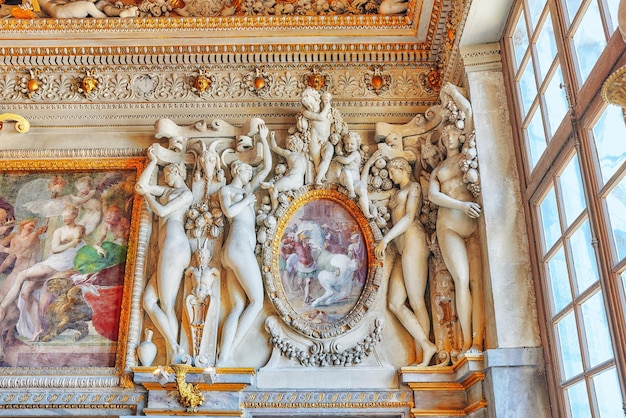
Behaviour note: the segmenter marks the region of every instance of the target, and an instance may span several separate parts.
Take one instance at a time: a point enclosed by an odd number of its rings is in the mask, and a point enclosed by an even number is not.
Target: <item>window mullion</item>
[[[626,399],[626,352],[618,347],[626,347],[626,326],[624,312],[619,289],[619,277],[613,272],[611,246],[607,223],[603,213],[602,205],[595,166],[589,132],[581,129],[575,116],[572,118],[575,137],[575,147],[578,153],[581,175],[589,219],[592,242],[599,270],[600,282],[612,343],[617,372],[621,383],[620,388],[622,399]]]

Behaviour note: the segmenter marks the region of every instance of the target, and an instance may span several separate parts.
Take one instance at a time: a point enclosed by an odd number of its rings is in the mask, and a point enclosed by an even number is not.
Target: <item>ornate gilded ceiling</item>
[[[177,113],[192,120],[209,107],[216,112],[230,113],[245,104],[278,113],[294,104],[303,86],[323,80],[321,88],[330,90],[336,102],[344,102],[346,113],[361,117],[380,112],[380,108],[397,108],[399,119],[429,107],[438,100],[438,90],[442,81],[460,82],[458,42],[471,1],[455,0],[411,0],[407,2],[383,0],[267,0],[256,2],[249,0],[125,0],[114,3],[103,0],[97,2],[56,0],[38,0],[39,11],[34,11],[35,0],[23,0],[23,5],[3,4],[0,9],[0,88],[0,103],[11,103],[13,111],[40,116],[47,113],[48,123],[54,123],[61,107],[80,110],[81,116],[113,114],[118,108],[112,103],[124,103],[130,110],[123,117],[134,118],[162,107],[165,102],[178,108]],[[106,17],[54,18],[49,15],[64,16],[69,12],[50,9],[50,4],[75,6],[88,3],[98,8],[117,7],[117,11],[108,9]],[[140,12],[146,1],[153,6],[168,3],[161,11]],[[121,9],[132,11],[136,16],[116,17]],[[199,76],[206,77],[211,86],[199,88]],[[89,88],[85,84],[86,79],[96,80]],[[62,111],[62,118],[73,117]]]

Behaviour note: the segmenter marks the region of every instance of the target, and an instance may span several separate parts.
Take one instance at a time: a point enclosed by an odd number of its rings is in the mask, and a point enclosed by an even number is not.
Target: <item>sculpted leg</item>
[[[402,266],[397,260],[393,267],[390,278],[388,294],[389,310],[393,312],[400,322],[414,339],[417,347],[421,348],[422,352],[422,361],[417,365],[422,366],[428,366],[432,358],[436,352],[436,347],[428,338],[420,324],[418,319],[412,310],[406,305],[407,293],[404,284],[404,280],[402,276]]]
[[[238,282],[234,273],[231,269],[226,269],[226,281],[231,302],[230,311],[222,326],[221,341],[218,364],[222,366],[228,366],[231,358],[240,317],[244,311],[246,298],[245,292]]]
[[[152,276],[146,287],[143,298],[144,308],[155,326],[166,340],[167,348],[167,364],[178,361],[178,357],[182,356],[182,351],[177,341],[177,334],[178,326],[174,329],[171,328],[168,316],[165,313],[159,305],[159,299],[157,295],[156,284],[156,276]]]
[[[468,258],[465,240],[453,231],[445,229],[437,229],[437,236],[442,255],[448,269],[455,283],[455,292],[457,312],[463,336],[462,352],[466,352],[472,345],[472,296],[470,291],[469,278],[469,267]]]
[[[483,351],[483,345],[485,329],[484,314],[484,293],[482,277],[482,263],[481,252],[477,233],[473,233],[466,241],[469,258],[470,286],[472,298],[472,319],[473,341],[471,351],[477,353]]]

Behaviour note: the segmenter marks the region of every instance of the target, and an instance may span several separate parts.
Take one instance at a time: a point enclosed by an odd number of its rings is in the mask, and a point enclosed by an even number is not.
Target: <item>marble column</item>
[[[486,328],[485,349],[485,394],[488,404],[488,416],[496,418],[519,416],[550,417],[544,363],[540,337],[525,221],[510,118],[503,76],[499,44],[494,43],[460,48],[467,76],[467,87],[474,114],[478,157],[481,177],[483,216],[480,222],[483,259]]]

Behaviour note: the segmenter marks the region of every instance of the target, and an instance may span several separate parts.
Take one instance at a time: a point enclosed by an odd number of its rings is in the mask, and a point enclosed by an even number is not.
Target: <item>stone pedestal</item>
[[[400,371],[400,378],[403,384],[407,385],[413,390],[414,405],[411,411],[412,416],[439,418],[466,416],[476,418],[487,418],[486,412],[487,402],[485,398],[483,382],[485,378],[484,361],[483,354],[464,358],[453,366],[434,368],[403,367]]]
[[[241,392],[254,382],[255,369],[218,369],[210,368],[206,369],[191,367],[186,374],[184,381],[202,394],[204,400],[201,405],[191,410],[181,403],[181,391],[174,379],[173,367],[138,367],[133,369],[135,383],[141,383],[147,390],[147,404],[142,413],[149,416],[190,415],[201,415],[207,417],[242,416],[243,412],[240,403]]]

